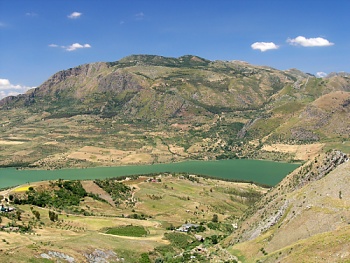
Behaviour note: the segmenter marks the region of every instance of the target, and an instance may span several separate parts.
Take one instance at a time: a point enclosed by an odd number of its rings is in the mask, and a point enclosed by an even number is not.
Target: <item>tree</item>
[[[217,235],[214,235],[210,237],[212,242],[213,245],[214,243],[214,245],[218,243],[218,239]]]
[[[216,215],[215,213],[212,218],[212,222],[216,223],[219,222],[218,217],[217,213]]]
[[[58,219],[58,214],[57,214],[54,212],[50,210],[49,213],[49,217],[52,222],[59,220]]]
[[[14,200],[14,204],[21,204],[21,200],[17,197],[15,197]]]
[[[40,212],[39,212],[35,210],[32,211],[32,212],[38,221],[39,219],[40,221]]]
[[[17,210],[16,213],[17,220],[21,221],[21,212]]]

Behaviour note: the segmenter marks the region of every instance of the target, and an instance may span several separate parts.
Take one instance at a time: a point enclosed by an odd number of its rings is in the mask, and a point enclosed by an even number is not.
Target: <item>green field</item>
[[[116,235],[123,236],[139,237],[143,237],[147,235],[147,232],[144,227],[138,226],[129,225],[120,227],[112,228],[111,228],[106,231],[106,234]]]

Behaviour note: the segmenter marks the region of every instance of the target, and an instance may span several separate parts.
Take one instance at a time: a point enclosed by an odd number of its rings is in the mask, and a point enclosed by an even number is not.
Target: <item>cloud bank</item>
[[[326,39],[320,37],[314,38],[306,38],[303,36],[299,36],[293,39],[289,38],[287,39],[287,43],[291,44],[291,45],[307,47],[316,47],[331,46],[335,44],[333,43],[332,43]]]
[[[1,99],[8,96],[16,96],[16,95],[25,93],[26,91],[36,87],[29,87],[21,85],[17,85],[11,84],[9,80],[7,79],[1,79],[0,77],[0,99]]]
[[[251,47],[252,49],[257,50],[261,50],[259,51],[264,52],[268,50],[278,49],[279,47],[279,46],[272,42],[256,42],[251,45]]]

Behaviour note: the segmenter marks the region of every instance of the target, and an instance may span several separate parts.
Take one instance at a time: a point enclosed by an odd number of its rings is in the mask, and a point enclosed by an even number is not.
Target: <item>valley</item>
[[[266,188],[250,183],[231,182],[182,173],[162,173],[151,176],[130,176],[124,179],[103,179],[84,181],[56,180],[32,183],[0,192],[3,206],[7,208],[15,207],[14,211],[0,213],[2,229],[0,233],[3,242],[0,255],[0,261],[31,262],[96,262],[100,261],[111,262],[272,262],[280,261],[291,262],[302,260],[308,262],[324,260],[331,262],[346,262],[350,259],[349,248],[349,178],[350,164],[348,157],[339,151],[333,151],[322,155],[296,169],[274,187]]]
[[[131,55],[118,61],[90,63],[59,71],[38,87],[18,96],[8,96],[0,101],[0,168],[2,210],[0,216],[1,236],[0,262],[9,262],[255,262],[350,262],[349,200],[350,142],[350,75],[346,73],[333,73],[321,78],[295,69],[279,70],[265,66],[256,66],[240,61],[213,61],[190,55],[175,58],[150,55]]]

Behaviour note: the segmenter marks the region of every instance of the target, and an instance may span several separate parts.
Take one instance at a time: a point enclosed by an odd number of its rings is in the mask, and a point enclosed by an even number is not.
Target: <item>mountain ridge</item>
[[[16,134],[25,141],[42,137],[44,143],[57,143],[59,150],[55,151],[53,147],[46,151],[38,150],[43,147],[39,142],[34,148],[37,155],[28,161],[33,164],[61,153],[71,156],[70,151],[77,152],[85,146],[92,146],[110,149],[115,148],[126,151],[140,151],[146,154],[148,162],[157,162],[190,159],[251,158],[291,161],[296,160],[297,153],[293,150],[284,151],[280,150],[269,151],[267,146],[286,145],[301,145],[314,144],[321,144],[327,149],[336,147],[349,152],[350,123],[347,117],[350,111],[349,103],[350,81],[346,74],[340,74],[326,78],[318,78],[295,69],[283,71],[264,66],[257,66],[238,61],[213,61],[190,55],[174,58],[151,55],[132,55],[115,62],[99,62],[81,65],[70,69],[59,71],[37,88],[21,95],[5,98],[0,101],[0,110],[4,113],[0,121],[3,133],[2,140],[9,141]],[[74,130],[76,135],[70,143],[72,147],[68,150],[66,135]],[[9,166],[12,161],[4,155],[0,159],[0,164]],[[129,142],[125,142],[119,135],[123,130],[129,134]],[[35,131],[37,136],[28,131],[28,127],[35,129],[42,127],[43,131]],[[167,157],[164,159],[157,154],[160,146]],[[89,157],[88,166],[107,163],[92,162]],[[21,153],[20,145],[16,145],[14,151]],[[24,143],[26,152],[33,148]]]

